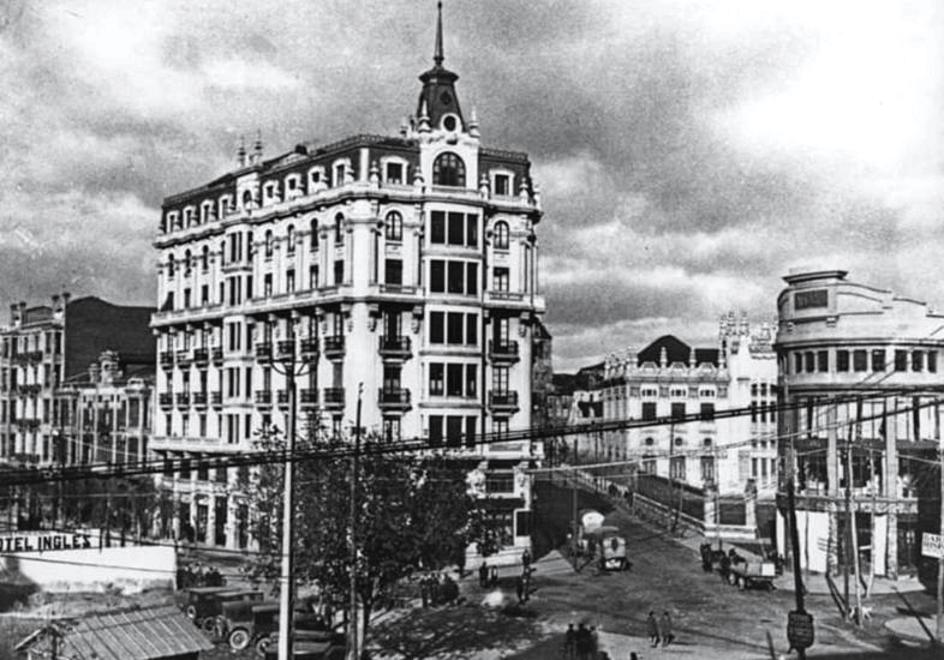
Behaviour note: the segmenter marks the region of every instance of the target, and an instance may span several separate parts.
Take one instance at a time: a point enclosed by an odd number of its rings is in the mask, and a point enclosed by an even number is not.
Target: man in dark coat
[[[664,612],[659,625],[663,643],[663,647],[667,647],[674,639],[674,635],[672,632],[672,624],[671,617],[668,611],[664,611]]]
[[[650,611],[647,620],[647,629],[650,641],[651,647],[657,647],[660,642],[660,633],[658,624],[653,611]]]
[[[485,588],[488,586],[489,570],[486,562],[483,561],[479,569],[479,581],[480,587]]]

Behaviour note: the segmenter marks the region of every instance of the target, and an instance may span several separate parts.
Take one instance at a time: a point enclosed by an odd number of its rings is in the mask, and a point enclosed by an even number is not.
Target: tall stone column
[[[897,400],[894,398],[885,400],[885,457],[883,475],[883,493],[888,502],[888,507],[886,577],[897,580],[898,572],[898,551],[897,547],[898,531],[897,521],[898,505],[898,496],[897,479],[898,475],[897,436]]]

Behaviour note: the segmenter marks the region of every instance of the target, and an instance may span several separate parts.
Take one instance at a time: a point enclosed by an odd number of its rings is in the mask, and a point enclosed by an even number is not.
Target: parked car
[[[276,601],[238,601],[224,604],[220,631],[234,651],[241,651],[255,644],[258,651],[263,652],[268,646],[268,638],[273,634],[278,632],[280,604]],[[297,631],[316,630],[325,630],[327,626],[321,617],[314,613],[309,602],[303,601],[296,602],[294,610],[294,624]]]
[[[218,586],[214,587],[194,587],[186,589],[183,593],[185,599],[181,607],[186,614],[199,627],[207,616],[214,616],[213,612],[215,608],[214,600],[217,595],[228,591],[232,591],[232,587],[225,587]]]
[[[225,624],[222,617],[225,604],[237,602],[260,603],[264,598],[264,592],[260,590],[242,589],[229,589],[229,590],[216,594],[208,600],[205,609],[206,616],[200,626],[205,632],[212,634],[217,638],[225,638],[226,634]]]

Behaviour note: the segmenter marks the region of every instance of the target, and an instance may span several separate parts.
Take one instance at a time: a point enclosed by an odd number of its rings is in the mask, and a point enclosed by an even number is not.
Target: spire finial
[[[437,13],[437,26],[434,59],[435,67],[441,67],[444,59],[443,48],[442,23],[442,3],[440,0],[437,4],[438,15]]]

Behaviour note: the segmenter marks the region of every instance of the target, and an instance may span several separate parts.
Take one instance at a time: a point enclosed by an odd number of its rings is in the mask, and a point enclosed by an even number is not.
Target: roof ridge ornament
[[[442,18],[442,3],[440,0],[437,4],[437,21],[436,38],[434,52],[434,63],[436,68],[441,68],[444,58],[443,41]]]

